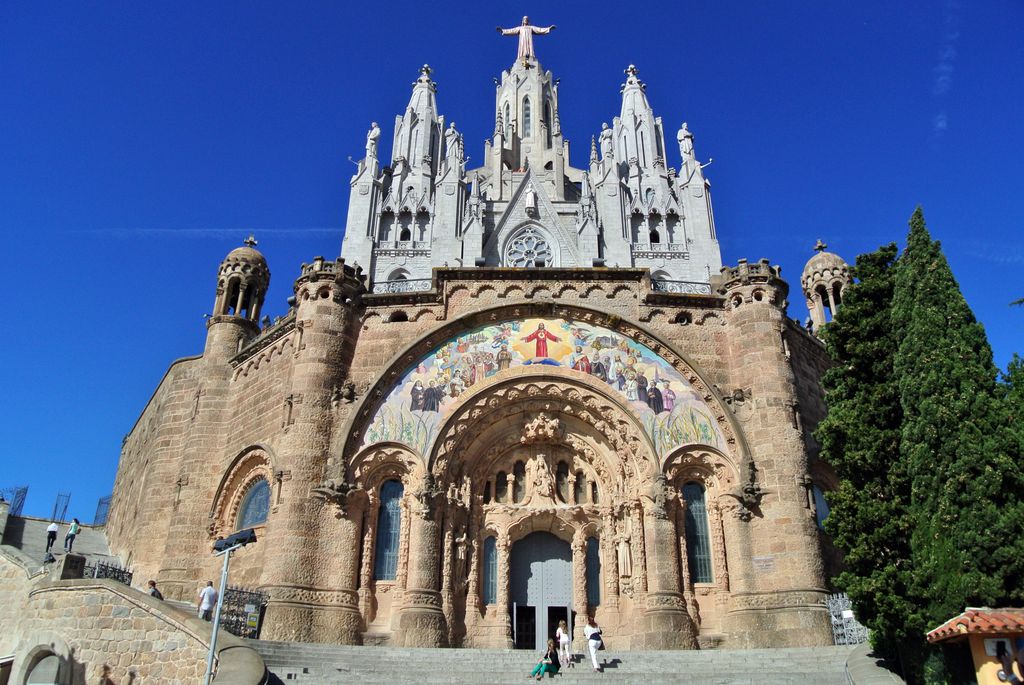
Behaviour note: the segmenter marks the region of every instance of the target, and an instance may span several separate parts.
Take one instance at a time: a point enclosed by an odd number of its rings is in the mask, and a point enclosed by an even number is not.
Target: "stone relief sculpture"
[[[370,130],[367,134],[366,145],[366,159],[377,159],[378,144],[381,133],[381,131],[377,123],[372,121]]]
[[[602,123],[602,129],[599,138],[600,147],[602,156],[602,161],[613,159],[613,132],[607,123]]]

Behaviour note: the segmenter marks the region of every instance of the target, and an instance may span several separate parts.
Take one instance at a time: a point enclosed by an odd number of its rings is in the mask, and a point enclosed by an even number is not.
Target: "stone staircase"
[[[50,520],[32,517],[11,517],[7,519],[0,543],[18,549],[24,556],[32,569],[43,566],[46,549],[46,529]],[[73,546],[74,552],[85,556],[88,563],[100,562],[117,564],[117,559],[110,554],[103,527],[82,525]],[[57,540],[52,550],[54,557],[58,559],[66,553],[63,549],[64,538],[68,528],[68,524],[60,524]]]
[[[430,685],[441,684],[492,685],[522,683],[539,657],[528,650],[412,649],[343,646],[263,641],[248,641],[263,657],[269,671],[284,685],[338,685],[342,683],[405,685]],[[854,647],[802,648],[738,650],[599,652],[607,664],[602,673],[595,673],[582,655],[577,654],[575,665],[548,680],[554,683],[622,683],[652,685],[691,683],[703,685],[847,685],[846,661]]]

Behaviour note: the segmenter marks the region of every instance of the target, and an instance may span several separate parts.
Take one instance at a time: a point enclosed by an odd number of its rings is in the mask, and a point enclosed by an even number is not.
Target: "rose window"
[[[527,227],[509,242],[506,252],[505,265],[515,267],[535,267],[540,263],[546,266],[553,266],[552,251],[545,236],[533,227]]]

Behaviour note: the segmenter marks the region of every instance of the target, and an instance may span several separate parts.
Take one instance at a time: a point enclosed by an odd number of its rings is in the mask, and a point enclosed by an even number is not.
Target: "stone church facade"
[[[111,548],[142,577],[154,577],[169,597],[190,599],[221,562],[210,553],[215,539],[253,526],[259,541],[235,554],[231,582],[262,588],[270,595],[262,635],[269,639],[406,646],[534,647],[567,618],[579,638],[586,615],[595,615],[612,649],[830,645],[830,619],[823,603],[834,555],[818,526],[821,491],[834,486],[834,475],[818,458],[810,432],[825,412],[818,380],[828,363],[820,342],[785,314],[789,288],[768,260],[722,267],[706,180],[685,124],[677,131],[680,170],[669,167],[662,120],[654,115],[635,67],[627,69],[621,113],[593,139],[588,169],[573,169],[559,123],[558,81],[540,67],[529,40],[542,30],[523,21],[517,59],[496,85],[495,128],[480,168],[467,170],[461,134],[439,114],[429,67],[420,71],[406,113],[396,118],[390,167],[378,160],[379,127],[373,125],[353,185],[341,258],[301,264],[287,316],[259,322],[271,272],[251,239],[221,263],[204,351],[172,363],[123,445],[107,531]],[[848,277],[842,259],[821,251],[808,265],[802,285],[817,321],[837,306]]]

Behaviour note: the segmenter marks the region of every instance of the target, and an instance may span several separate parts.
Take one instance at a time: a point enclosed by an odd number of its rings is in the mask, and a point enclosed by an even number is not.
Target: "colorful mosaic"
[[[386,441],[399,441],[424,454],[438,429],[459,397],[498,372],[517,366],[547,365],[572,369],[600,381],[621,394],[640,419],[660,455],[682,445],[698,443],[721,448],[725,441],[707,405],[691,386],[669,363],[644,346],[606,328],[568,320],[532,318],[485,326],[466,333],[441,345],[404,374],[377,412],[366,435],[365,445]]]

